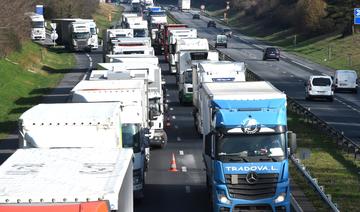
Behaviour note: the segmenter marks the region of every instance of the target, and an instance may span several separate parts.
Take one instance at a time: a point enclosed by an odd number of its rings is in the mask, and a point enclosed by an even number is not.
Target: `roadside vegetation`
[[[115,6],[111,4],[101,3],[100,2],[98,10],[94,13],[93,18],[96,22],[97,26],[99,29],[99,36],[102,37],[106,29],[109,29],[113,22],[115,22],[119,20],[123,11],[124,8],[119,6]],[[111,21],[109,20],[109,16],[111,16]]]
[[[18,117],[25,111],[32,106],[41,102],[43,95],[49,92],[52,87],[54,87],[68,70],[74,67],[75,61],[74,54],[62,52],[61,49],[53,48],[47,49],[33,42],[24,42],[20,51],[11,53],[5,58],[0,60],[0,100],[0,138],[4,138],[7,134],[12,133],[16,129]]]
[[[331,194],[333,201],[339,205],[340,211],[354,211],[358,210],[358,201],[360,197],[360,179],[359,175],[360,171],[360,165],[359,161],[354,160],[353,155],[349,155],[340,149],[338,147],[331,138],[323,134],[322,134],[311,125],[307,124],[296,114],[291,113],[289,114],[288,125],[290,130],[296,132],[298,142],[297,158],[302,158],[301,162],[305,165],[311,176],[317,178],[320,185],[323,185],[327,194]],[[291,171],[293,179],[306,195],[313,203],[317,210],[322,211],[330,211],[324,205],[312,188],[308,186],[308,185],[298,172],[292,166]]]
[[[231,8],[229,18],[229,25],[235,28],[244,34],[255,37],[270,45],[280,46],[284,50],[290,52],[326,66],[336,69],[351,69],[360,70],[360,28],[355,26],[354,30],[355,34],[352,36],[353,8],[360,6],[360,2],[349,0],[289,0],[285,1],[281,0],[233,0],[230,4]],[[207,6],[208,13],[219,18],[223,18],[225,3],[218,3],[221,9],[212,10]]]

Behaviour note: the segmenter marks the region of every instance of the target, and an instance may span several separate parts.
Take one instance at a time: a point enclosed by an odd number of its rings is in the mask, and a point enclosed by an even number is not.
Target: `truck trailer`
[[[189,11],[191,8],[191,0],[178,0],[178,6],[181,11],[186,12],[184,11]]]
[[[200,89],[200,109],[203,137],[203,157],[206,169],[206,180],[212,204],[214,211],[239,211],[248,210],[271,211],[290,211],[290,190],[288,157],[290,153],[288,139],[286,107],[286,95],[275,88],[269,82],[259,81],[257,82],[217,82],[203,83]]]
[[[56,211],[87,212],[111,212],[109,211],[129,212],[133,212],[133,196],[132,192],[133,188],[132,177],[132,157],[133,153],[131,149],[105,148],[57,148],[53,149],[45,148],[32,148],[28,149],[19,149],[0,166],[0,182],[1,186],[0,193],[0,211],[4,212],[25,211],[35,211],[39,212]],[[69,142],[78,142],[76,137],[72,137]],[[49,143],[55,137],[49,137],[48,139]]]
[[[134,153],[134,166],[133,180],[134,194],[135,198],[143,198],[144,192],[145,172],[147,168],[150,156],[148,136],[149,130],[147,113],[148,101],[146,90],[147,90],[147,82],[143,80],[127,79],[129,80],[102,80],[82,80],[71,90],[72,103],[103,102],[119,102],[121,107],[121,112],[120,112],[122,127],[122,136],[123,148],[132,148]]]

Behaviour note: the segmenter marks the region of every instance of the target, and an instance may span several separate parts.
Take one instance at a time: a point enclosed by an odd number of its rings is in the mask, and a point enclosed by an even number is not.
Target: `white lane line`
[[[172,120],[173,118],[175,121],[176,117],[177,116],[172,116]]]
[[[178,125],[173,126],[176,128],[174,129],[178,129],[179,128]]]
[[[179,150],[179,155],[184,155],[184,151],[183,150]]]
[[[258,45],[254,44],[252,45],[259,49],[263,49],[264,48]]]
[[[181,141],[181,138],[179,137],[177,137],[177,141]]]
[[[174,109],[175,108],[170,108],[170,111],[173,111]]]
[[[182,172],[187,172],[187,167],[186,166],[182,166],[181,168]]]
[[[314,69],[308,66],[293,60],[290,61],[292,62],[306,68],[310,70],[314,70]]]
[[[185,186],[185,189],[186,193],[190,193],[191,191],[190,186]]]

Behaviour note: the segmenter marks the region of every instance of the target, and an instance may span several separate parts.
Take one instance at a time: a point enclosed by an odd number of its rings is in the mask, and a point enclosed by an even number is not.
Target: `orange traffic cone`
[[[166,120],[166,127],[170,127],[171,125],[170,121],[170,117],[168,116]]]
[[[172,157],[172,158],[169,171],[172,172],[177,172],[178,171],[176,167],[176,162],[175,157],[173,152]]]

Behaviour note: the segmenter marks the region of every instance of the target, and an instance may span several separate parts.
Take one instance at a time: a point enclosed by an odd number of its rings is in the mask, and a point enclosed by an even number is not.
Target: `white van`
[[[332,79],[330,76],[325,76],[319,75],[321,76],[310,76],[309,80],[305,83],[305,96],[306,100],[309,100],[315,98],[325,98],[329,100],[329,101],[333,101],[334,95],[332,84],[333,84]]]
[[[357,93],[357,86],[358,88],[357,81],[357,72],[353,70],[336,70],[333,81],[334,81],[335,91],[342,90],[350,90],[355,93]]]

